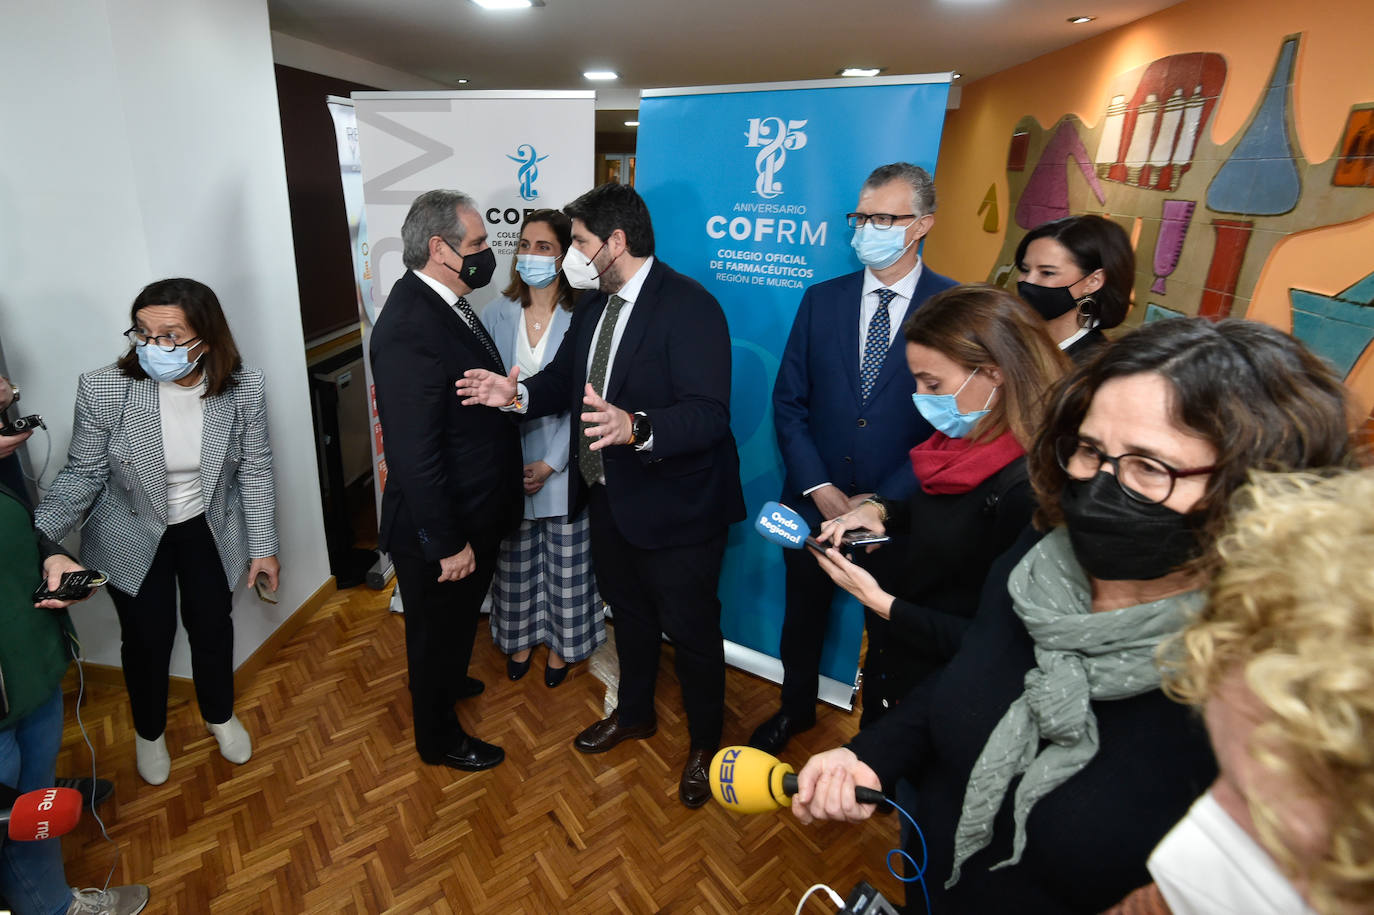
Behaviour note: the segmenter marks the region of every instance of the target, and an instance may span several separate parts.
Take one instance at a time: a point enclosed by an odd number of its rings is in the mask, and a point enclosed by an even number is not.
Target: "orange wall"
[[[1285,35],[1302,32],[1293,96],[1298,141],[1309,164],[1324,162],[1335,153],[1352,103],[1374,102],[1374,59],[1369,40],[1374,34],[1374,3],[1345,0],[1189,0],[1136,22],[962,87],[961,108],[948,114],[937,172],[939,221],[926,245],[932,268],[964,281],[986,280],[1001,247],[1013,207],[1008,197],[1005,167],[1009,139],[1017,121],[1029,113],[1048,129],[1065,114],[1075,114],[1091,127],[1104,116],[1109,85],[1116,76],[1172,54],[1205,50],[1222,54],[1228,63],[1228,77],[1210,127],[1212,141],[1221,145],[1242,128],[1257,103]],[[1289,287],[1335,294],[1374,271],[1374,216],[1348,224],[1296,233],[1281,241],[1262,271],[1248,316],[1289,329]],[[998,233],[984,233],[978,210],[990,183],[997,184],[1000,224]],[[1366,358],[1350,380],[1366,412],[1374,403],[1374,372]]]

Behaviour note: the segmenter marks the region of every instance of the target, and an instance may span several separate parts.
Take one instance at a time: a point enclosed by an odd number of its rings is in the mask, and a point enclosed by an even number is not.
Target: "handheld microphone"
[[[0,810],[0,822],[8,822],[8,838],[18,841],[37,841],[64,835],[72,830],[80,819],[83,802],[80,792],[72,789],[52,787],[33,791],[18,796],[6,810]]]
[[[780,503],[771,501],[764,504],[755,523],[755,530],[767,540],[789,549],[803,549],[811,532],[809,526],[798,512]]]
[[[722,748],[714,757],[708,770],[712,795],[720,805],[740,813],[764,813],[790,805],[790,796],[796,793],[798,786],[797,776],[791,766],[760,750],[749,747],[734,746]],[[855,797],[859,803],[874,804],[886,802],[886,798],[880,791],[856,785]]]

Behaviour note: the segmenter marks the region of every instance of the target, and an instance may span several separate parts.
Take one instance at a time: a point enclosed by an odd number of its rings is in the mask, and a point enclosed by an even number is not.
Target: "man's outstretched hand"
[[[456,393],[462,400],[463,405],[483,405],[491,407],[501,407],[509,405],[516,398],[519,365],[512,367],[509,375],[505,376],[483,369],[470,369],[455,383]]]

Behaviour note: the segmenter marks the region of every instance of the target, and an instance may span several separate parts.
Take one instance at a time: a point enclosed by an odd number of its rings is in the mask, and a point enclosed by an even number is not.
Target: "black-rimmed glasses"
[[[896,221],[917,217],[917,214],[869,214],[853,212],[846,215],[847,222],[850,228],[860,228],[867,224],[873,225],[877,229],[884,230],[892,228]]]
[[[1128,497],[1143,503],[1156,504],[1166,501],[1170,496],[1178,479],[1214,473],[1216,466],[1182,469],[1177,469],[1153,457],[1129,453],[1116,456],[1107,455],[1091,444],[1075,436],[1066,436],[1056,438],[1055,449],[1058,465],[1073,479],[1081,481],[1091,480],[1106,463],[1113,467],[1117,483]]]
[[[175,334],[161,335],[147,335],[136,327],[132,327],[122,334],[135,346],[145,346],[151,344],[165,352],[172,352],[179,348],[189,347],[202,339],[197,336],[185,341],[179,340]]]

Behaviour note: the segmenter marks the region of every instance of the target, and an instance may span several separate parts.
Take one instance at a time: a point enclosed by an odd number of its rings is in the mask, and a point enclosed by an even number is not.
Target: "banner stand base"
[[[761,677],[775,683],[781,684],[783,677],[783,665],[779,659],[726,639],[724,643],[726,664]],[[827,704],[846,711],[852,711],[857,688],[856,684],[847,684],[822,675],[819,682],[818,698]]]

